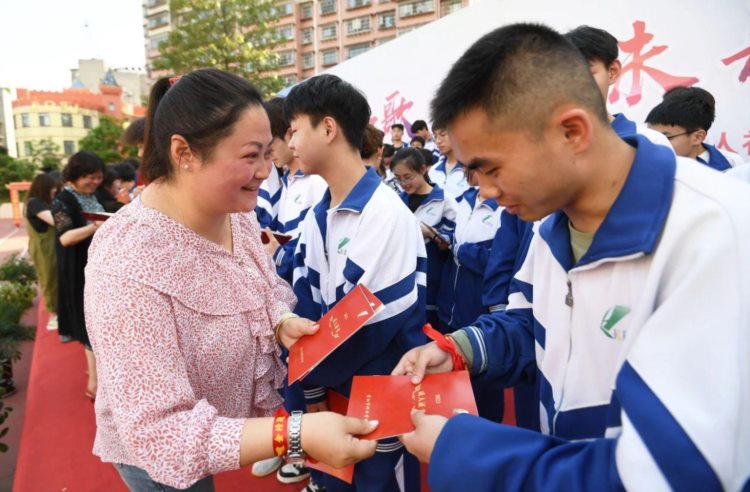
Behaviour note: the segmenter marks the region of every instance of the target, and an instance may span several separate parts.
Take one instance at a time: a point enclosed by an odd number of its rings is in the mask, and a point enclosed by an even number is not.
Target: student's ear
[[[693,146],[697,145],[701,145],[704,141],[707,135],[707,134],[706,130],[702,129],[698,129],[690,135],[691,142],[690,142]]]
[[[608,68],[608,83],[610,86],[614,84],[620,76],[622,72],[622,65],[619,59],[616,59]]]
[[[326,142],[330,144],[334,140],[338,133],[338,126],[336,120],[329,116],[323,118],[320,124],[325,137]]]
[[[591,141],[593,125],[592,117],[588,112],[581,108],[570,108],[562,111],[553,113],[553,124],[564,139],[564,145],[568,147],[573,153],[577,154],[585,151],[589,146]]]

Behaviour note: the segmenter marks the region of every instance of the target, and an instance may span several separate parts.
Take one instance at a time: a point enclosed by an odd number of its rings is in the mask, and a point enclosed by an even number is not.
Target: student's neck
[[[420,195],[427,195],[432,191],[433,187],[429,183],[425,182],[415,191],[415,194]]]
[[[148,207],[153,208],[166,215],[204,238],[221,246],[231,252],[232,246],[231,228],[229,214],[202,210],[195,201],[192,194],[172,183],[158,181],[148,186],[142,194],[142,202]]]
[[[596,135],[585,157],[588,161],[588,175],[586,183],[580,189],[578,195],[570,205],[562,208],[575,229],[584,233],[592,233],[598,229],[622,190],[633,163],[636,151],[612,131],[604,131],[601,136]]]
[[[290,177],[295,175],[299,169],[300,167],[296,159],[293,159],[291,163],[288,166],[288,172]]]
[[[326,164],[326,170],[320,173],[328,185],[331,193],[331,198],[330,207],[333,208],[338,206],[346,197],[364,175],[367,171],[358,151],[354,151],[348,148],[344,151],[336,153],[336,156],[329,159]]]
[[[457,164],[458,162],[453,152],[452,151],[447,154],[445,154],[446,158],[445,162],[447,170],[449,171],[453,169]]]
[[[691,147],[690,153],[689,153],[688,157],[695,159],[706,151],[707,151],[707,149],[702,143]]]
[[[392,145],[395,147],[400,147],[403,145],[401,139],[395,140],[397,139],[392,139]]]

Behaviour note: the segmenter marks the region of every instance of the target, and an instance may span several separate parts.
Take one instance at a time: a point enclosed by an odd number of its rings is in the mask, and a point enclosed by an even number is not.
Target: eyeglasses
[[[394,176],[395,181],[401,184],[403,184],[410,183],[416,179],[416,178],[415,174],[414,176],[404,177]]]
[[[673,135],[664,134],[664,135],[667,139],[671,141],[673,139],[677,137],[690,134],[696,131],[697,130],[691,130],[679,134]]]

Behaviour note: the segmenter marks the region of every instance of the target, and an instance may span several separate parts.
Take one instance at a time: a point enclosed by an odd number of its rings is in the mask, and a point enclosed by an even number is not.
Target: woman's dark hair
[[[378,151],[383,144],[384,132],[378,129],[371,124],[368,124],[364,131],[362,148],[360,154],[363,159],[367,159],[373,157]]]
[[[141,117],[132,121],[125,130],[121,138],[122,144],[134,146],[139,144],[143,144],[145,137],[145,117]]]
[[[97,155],[88,151],[80,151],[70,157],[66,165],[63,170],[63,176],[65,181],[69,182],[73,182],[82,177],[98,172],[104,173],[105,169],[105,165],[102,159]]]
[[[136,181],[136,168],[132,165],[130,161],[127,160],[113,166],[113,169],[123,181]]]
[[[422,145],[424,147],[426,143],[424,138],[418,135],[416,135],[411,138],[411,142],[420,142]]]
[[[395,153],[395,148],[390,144],[384,144],[383,157],[385,158],[392,157]]]
[[[419,173],[426,164],[423,154],[419,149],[409,148],[404,148],[395,153],[391,162],[391,169],[393,169],[396,165],[403,164],[407,165],[412,171]]]
[[[215,69],[201,69],[187,74],[171,83],[169,78],[162,78],[155,83],[151,92],[146,120],[143,163],[140,170],[148,182],[161,178],[169,179],[174,173],[170,157],[171,136],[178,134],[185,138],[191,149],[205,159],[209,159],[217,144],[231,133],[235,124],[243,112],[251,106],[262,106],[262,98],[256,89],[246,80],[237,75]]]
[[[112,186],[115,180],[122,178],[117,171],[115,166],[110,166],[105,169],[102,181],[99,188],[103,189],[107,189]]]
[[[32,182],[29,192],[26,199],[27,204],[31,198],[36,198],[48,204],[51,204],[51,191],[55,188],[61,188],[62,182],[59,175],[51,173],[43,173],[36,176]]]

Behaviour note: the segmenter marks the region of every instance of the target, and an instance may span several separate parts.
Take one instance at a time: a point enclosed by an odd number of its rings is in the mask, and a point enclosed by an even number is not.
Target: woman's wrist
[[[291,319],[299,318],[299,316],[291,312],[287,312],[281,316],[279,320],[274,328],[274,335],[277,342],[282,343],[281,338],[281,331],[285,322]]]

